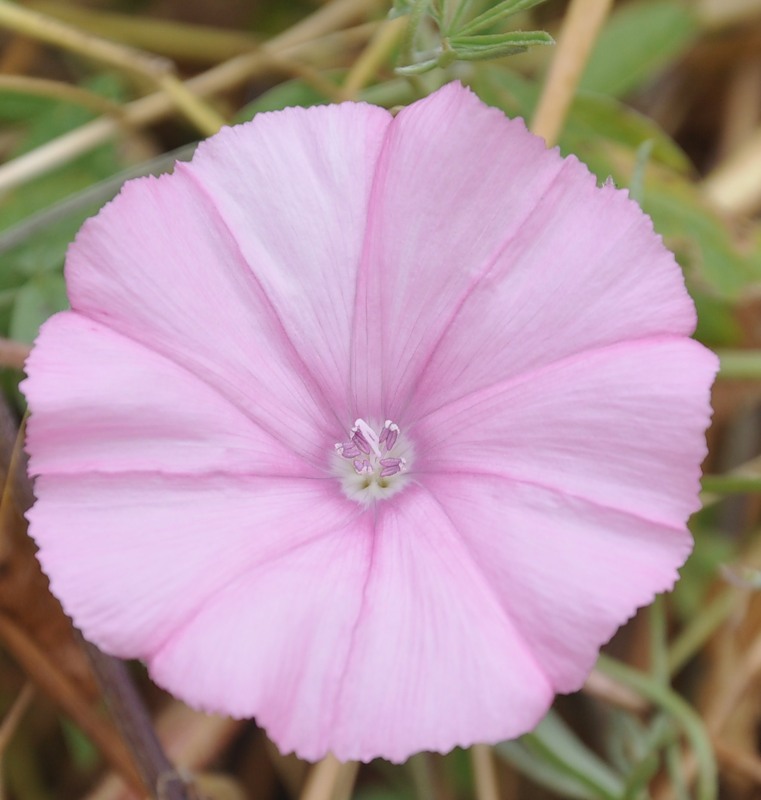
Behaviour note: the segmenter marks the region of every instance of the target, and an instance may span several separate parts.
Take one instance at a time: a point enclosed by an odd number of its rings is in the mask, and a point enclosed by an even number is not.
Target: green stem
[[[645,750],[638,759],[637,763],[628,775],[621,800],[637,800],[641,795],[658,769],[660,761],[658,754],[661,749],[676,742],[675,732],[671,720],[666,715],[660,715],[651,726],[645,745]]]
[[[761,475],[749,475],[727,474],[725,475],[704,475],[701,482],[703,491],[705,492],[719,494],[729,494],[752,493],[761,492]]]
[[[716,351],[720,361],[719,379],[761,379],[761,350],[733,350],[725,349]]]
[[[649,610],[650,658],[650,668],[653,679],[664,685],[668,685],[669,681],[667,642],[667,629],[664,597],[658,595]]]
[[[672,643],[668,656],[668,664],[669,672],[672,676],[677,674],[701,648],[705,643],[726,620],[730,615],[735,606],[737,598],[736,590],[732,587],[728,587],[716,596],[696,614],[690,623]]]
[[[689,800],[689,794],[687,784],[685,779],[682,759],[679,745],[668,747],[666,753],[666,765],[676,800]]]
[[[430,3],[430,0],[416,0],[416,1],[409,15],[409,21],[401,45],[401,59],[405,65],[412,65],[415,59],[414,48],[416,36],[421,23]]]
[[[554,767],[577,781],[592,791],[595,797],[601,800],[621,800],[616,795],[611,793],[583,771],[579,769],[570,761],[562,757],[544,742],[542,738],[533,733],[527,733],[521,739],[529,750],[538,755],[549,765]]]
[[[679,723],[691,745],[697,761],[698,769],[698,800],[716,800],[718,788],[718,775],[715,759],[709,737],[699,716],[688,703],[669,687],[661,685],[649,676],[601,654],[596,667],[603,673],[633,689],[668,713]]]

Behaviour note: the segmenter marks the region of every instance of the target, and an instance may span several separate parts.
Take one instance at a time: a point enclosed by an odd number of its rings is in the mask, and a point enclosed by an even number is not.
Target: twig
[[[492,748],[483,744],[475,744],[470,749],[474,778],[476,800],[500,800],[500,795],[496,769]]]
[[[94,60],[105,63],[132,74],[136,74],[149,79],[164,90],[179,110],[205,135],[213,134],[224,124],[224,120],[196,96],[175,76],[173,63],[167,59],[93,36],[57,20],[5,0],[0,0],[0,25],[44,42],[67,49]]]
[[[532,121],[531,129],[535,134],[544,138],[548,146],[554,145],[560,133],[593,45],[612,6],[612,0],[571,0],[562,25],[555,54]]]
[[[25,343],[5,338],[0,337],[0,367],[7,367],[19,370],[23,369],[26,359],[31,351],[31,347]]]
[[[123,739],[132,753],[143,783],[164,800],[189,800],[193,797],[192,790],[167,758],[157,737],[150,717],[137,692],[124,662],[103,653],[92,644],[83,639],[82,643],[87,654],[111,715]]]
[[[246,722],[226,717],[207,715],[193,710],[178,701],[172,701],[156,717],[154,726],[158,737],[171,761],[192,774],[203,769],[218,758],[241,728]],[[111,773],[87,796],[87,800],[127,800],[131,795],[117,775]]]

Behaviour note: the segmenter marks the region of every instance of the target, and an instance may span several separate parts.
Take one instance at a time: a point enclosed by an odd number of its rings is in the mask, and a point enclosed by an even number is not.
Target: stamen
[[[350,461],[351,467],[348,473],[341,469],[344,490],[349,497],[365,503],[391,496],[405,486],[405,480],[396,477],[407,471],[407,461],[397,453],[410,454],[409,444],[405,443],[403,449],[395,450],[400,439],[400,428],[393,422],[387,419],[378,434],[364,419],[358,418],[351,429],[349,441],[339,442],[334,445],[337,456]]]

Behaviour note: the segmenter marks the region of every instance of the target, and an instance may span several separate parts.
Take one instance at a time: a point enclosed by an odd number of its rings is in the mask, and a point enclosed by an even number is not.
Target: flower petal
[[[319,477],[319,473],[205,383],[174,362],[88,318],[72,312],[63,312],[45,322],[26,366],[29,376],[22,386],[32,413],[26,430],[31,474],[89,472],[158,471],[179,474],[222,472]]]
[[[522,637],[504,611],[493,588],[485,580],[441,506],[424,490],[413,486],[380,507],[372,554],[372,565],[360,617],[356,625],[350,659],[344,672],[331,749],[339,759],[368,760],[378,755],[398,762],[421,750],[448,751],[457,745],[467,746],[475,742],[494,742],[523,733],[535,726],[550,704],[553,692]]]
[[[170,175],[127,182],[119,196],[83,226],[67,257],[66,276],[72,308],[180,365],[255,419],[259,425],[298,453],[322,465],[335,436],[336,422],[320,389],[310,377],[278,323],[236,244],[214,207],[184,169]]]
[[[494,476],[441,475],[426,480],[426,485],[447,513],[471,555],[523,637],[556,691],[569,692],[580,688],[597,657],[599,648],[637,608],[650,602],[656,593],[670,589],[678,577],[677,571],[691,550],[692,540],[685,527],[669,527],[533,485],[527,485]]]
[[[700,464],[706,453],[704,433],[710,419],[709,388],[719,364],[715,355],[693,340],[667,337],[621,344],[575,356],[519,378],[483,390],[439,409],[412,428],[418,457],[415,472],[494,474],[521,482],[529,482],[668,525],[681,527],[698,506]]]
[[[366,247],[358,287],[353,358],[354,386],[360,408],[371,418],[400,417],[412,386],[461,301],[506,244],[520,229],[564,166],[557,156],[545,157],[543,141],[526,133],[521,120],[507,120],[503,113],[480,102],[473,93],[454,82],[400,112],[391,124],[378,166],[369,217]]]
[[[156,474],[110,474],[46,475],[37,479],[38,501],[28,513],[30,532],[40,547],[39,558],[51,581],[51,588],[84,635],[110,653],[124,657],[151,658],[171,640],[193,630],[195,618],[228,593],[230,586],[249,583],[260,585],[263,574],[277,573],[276,563],[285,563],[300,549],[324,540],[334,545],[337,534],[356,524],[358,506],[338,497],[328,481],[224,475],[176,476]],[[223,633],[230,639],[213,657],[228,659],[237,639],[244,638],[254,647],[244,623],[246,609],[240,606]],[[276,606],[264,602],[271,623],[288,634],[288,620]],[[230,702],[221,709],[241,714],[248,709],[235,706],[236,691],[230,691]],[[181,696],[194,695],[191,677],[190,684],[179,686]],[[316,567],[314,574],[325,576],[329,563]],[[217,675],[218,692],[226,691],[227,683]],[[213,650],[212,642],[200,639],[197,646]],[[202,673],[202,661],[194,669]]]
[[[363,273],[360,278],[355,346],[358,353],[369,352],[367,376],[357,367],[356,389],[369,407],[382,396],[382,406],[366,412],[379,418],[387,416],[403,423],[407,408],[423,414],[439,404],[577,352],[629,339],[661,334],[689,335],[695,327],[695,309],[686,293],[680,269],[654,233],[650,221],[624,193],[610,186],[599,188],[586,167],[573,157],[564,159],[526,131],[521,120],[509,120],[456,83],[401,111],[391,126],[379,166],[371,211]]]
[[[650,220],[625,192],[607,184],[600,188],[586,167],[571,156],[564,161],[564,169],[489,271],[467,296],[434,348],[429,351],[429,360],[414,389],[412,402],[423,412],[431,407],[579,353],[620,342],[664,335],[690,336],[695,329],[695,307],[685,289],[681,270],[654,231]],[[558,160],[556,152],[547,152],[543,160]]]
[[[349,520],[331,513],[327,518],[333,529],[320,537],[290,548],[277,559],[271,558],[224,584],[224,588],[208,599],[186,623],[169,636],[163,646],[149,657],[149,672],[156,682],[198,709],[241,717],[255,717],[283,753],[295,752],[304,759],[318,760],[332,750],[334,709],[360,608],[370,560],[372,516],[357,516]],[[309,510],[293,509],[299,526],[307,524]],[[323,518],[330,508],[314,506],[311,519]]]
[[[359,263],[362,254],[370,194],[377,161],[391,117],[385,110],[364,104],[347,103],[335,106],[287,109],[278,113],[257,115],[251,123],[228,129],[200,145],[191,165],[183,168],[206,192],[218,215],[233,236],[275,318],[307,370],[313,376],[332,405],[343,416],[341,429],[358,415],[349,405],[348,384],[350,335]]]

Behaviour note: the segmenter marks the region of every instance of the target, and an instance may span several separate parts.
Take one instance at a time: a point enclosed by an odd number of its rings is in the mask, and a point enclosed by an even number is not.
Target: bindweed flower
[[[82,229],[68,255],[66,277],[72,309],[46,322],[28,363],[29,449],[38,498],[29,518],[52,589],[85,635],[111,654],[145,660],[154,681],[197,708],[257,719],[281,749],[314,760],[331,750],[339,759],[406,758],[412,753],[513,737],[533,728],[557,693],[579,689],[603,644],[636,609],[672,586],[692,544],[685,523],[696,508],[715,357],[691,338],[696,316],[678,267],[636,204],[614,186],[599,187],[583,164],[559,154],[455,83],[398,113],[356,103],[264,114],[212,137],[170,176],[136,180]]]

